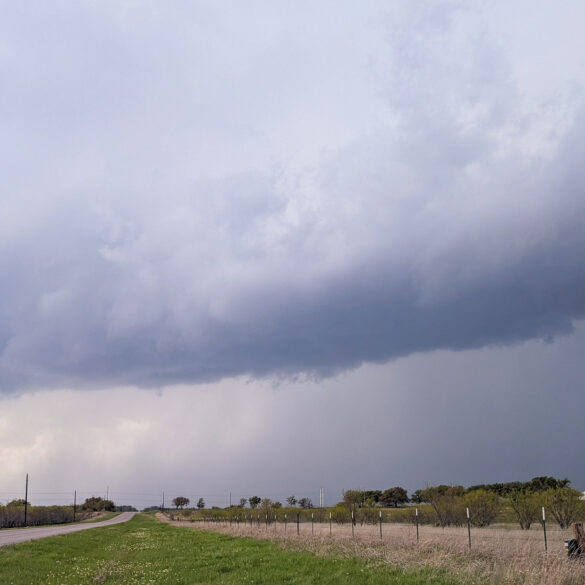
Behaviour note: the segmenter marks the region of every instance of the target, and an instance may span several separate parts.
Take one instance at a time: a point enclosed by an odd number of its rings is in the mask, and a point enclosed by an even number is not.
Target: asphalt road
[[[111,519],[99,522],[79,524],[38,527],[34,527],[17,529],[8,529],[0,530],[0,547],[11,544],[54,536],[121,523],[128,521],[135,515],[135,512],[124,512]]]

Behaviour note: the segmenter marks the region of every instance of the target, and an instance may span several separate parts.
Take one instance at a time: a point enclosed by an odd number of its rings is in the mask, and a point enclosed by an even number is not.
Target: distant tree
[[[84,503],[80,506],[82,510],[98,511],[115,511],[116,508],[114,503],[110,500],[103,499],[100,497],[92,497],[86,499]]]
[[[301,508],[308,509],[313,508],[313,504],[311,499],[306,497],[302,497],[298,502],[301,507]]]
[[[265,498],[261,500],[260,507],[265,513],[270,513],[272,509],[273,503],[271,499],[269,498]]]
[[[382,494],[382,490],[367,490],[363,492],[364,505],[373,506],[378,503]]]
[[[26,499],[15,499],[13,500],[12,500],[5,505],[8,507],[24,507],[25,505],[30,506],[30,502],[26,501],[24,500]]]
[[[343,501],[347,508],[351,511],[355,511],[357,508],[362,506],[365,500],[364,490],[344,490],[343,493]]]
[[[204,499],[203,497],[200,497],[197,503],[197,508],[201,510],[201,509],[205,508],[205,504]]]
[[[108,500],[104,499],[103,502],[103,510],[106,511],[114,511],[116,510],[116,506],[114,502],[112,500]]]
[[[120,505],[122,506],[117,506],[116,509],[117,512],[137,512],[138,510],[134,507],[130,505]]]
[[[411,496],[410,500],[414,503],[419,504],[420,504],[424,501],[423,499],[422,492],[425,490],[416,490]]]
[[[500,497],[509,497],[511,494],[519,492],[532,493],[539,493],[551,489],[569,487],[570,479],[559,479],[549,476],[539,476],[527,482],[523,482],[517,481],[504,483],[484,484],[474,485],[467,488],[467,492],[482,490],[495,493]]]
[[[533,522],[537,521],[540,501],[536,495],[525,490],[518,490],[511,493],[509,497],[510,504],[517,518],[519,524],[522,530],[528,530]]]
[[[461,524],[462,520],[462,496],[465,490],[462,486],[452,486],[441,485],[429,487],[421,491],[421,496],[422,500],[429,503],[435,512],[438,521],[441,527],[448,526],[452,524]]]
[[[245,507],[248,500],[246,499],[248,498],[240,498],[239,502],[239,506],[240,508],[244,508]]]
[[[189,498],[188,498],[180,496],[176,497],[172,500],[173,504],[176,508],[177,509],[182,509],[190,503],[190,502]]]
[[[286,500],[289,506],[293,507],[296,506],[296,505],[298,501],[294,494],[292,495],[288,497],[287,496]]]
[[[278,509],[282,507],[282,503],[280,501],[276,501],[272,503],[272,507],[275,509]]]
[[[249,498],[249,504],[251,509],[256,509],[262,500],[263,499],[258,496],[253,496]]]
[[[543,493],[543,503],[548,508],[559,525],[563,529],[568,528],[574,521],[577,515],[582,507],[582,503],[580,499],[582,495],[580,491],[567,487],[561,487],[550,489]]]
[[[548,490],[553,489],[565,488],[569,486],[570,482],[567,478],[560,480],[550,476],[543,476],[541,477],[536,477],[526,484],[526,490],[533,492],[543,492]]]
[[[392,506],[396,508],[401,504],[407,503],[409,500],[407,492],[404,488],[398,486],[385,490],[381,495],[379,501],[385,505],[390,507]]]
[[[496,519],[499,508],[499,498],[496,493],[487,491],[482,489],[477,489],[464,495],[465,506],[469,508],[471,521],[476,527],[484,527],[493,523]]]
[[[501,493],[497,494],[506,497],[513,493],[525,490],[527,486],[521,482],[517,481],[515,482],[509,482],[502,484]],[[496,489],[501,484],[495,484]],[[491,488],[493,486],[487,486]]]

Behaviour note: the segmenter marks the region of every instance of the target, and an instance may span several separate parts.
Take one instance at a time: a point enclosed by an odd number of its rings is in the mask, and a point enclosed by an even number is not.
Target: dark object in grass
[[[564,546],[567,552],[568,558],[575,559],[580,557],[581,553],[578,545],[578,541],[575,539],[564,539]]]
[[[585,550],[585,533],[582,523],[575,523],[573,526],[574,539],[567,539],[564,541],[567,552],[569,558],[576,559],[583,557]]]

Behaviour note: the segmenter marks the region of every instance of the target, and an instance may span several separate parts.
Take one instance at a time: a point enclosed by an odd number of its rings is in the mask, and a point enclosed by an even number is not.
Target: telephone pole
[[[28,498],[28,485],[29,477],[27,472],[26,476],[25,493],[24,514],[24,525],[26,528],[27,524],[27,518]]]

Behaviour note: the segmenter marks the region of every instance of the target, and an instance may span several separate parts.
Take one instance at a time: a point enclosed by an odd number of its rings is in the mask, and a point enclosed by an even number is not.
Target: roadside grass
[[[423,568],[408,571],[377,562],[373,563],[360,558],[318,557],[310,552],[283,550],[276,544],[267,541],[196,530],[187,530],[161,523],[150,516],[139,513],[131,522],[102,528],[0,548],[0,579],[3,585],[94,585],[98,584],[153,585],[252,584],[261,585],[303,585],[307,584],[322,585],[454,585],[453,581],[445,571]]]
[[[88,519],[82,520],[81,519],[80,523],[97,523],[105,521],[120,515],[120,512],[106,512],[104,513],[99,515]]]
[[[181,521],[174,524],[188,530],[195,525],[200,529],[226,534],[264,539],[269,538],[284,550],[308,551],[318,556],[340,558],[363,558],[371,565],[377,564],[400,568],[406,572],[427,569],[433,574],[438,572],[463,585],[585,585],[585,563],[568,559],[563,544],[564,531],[552,529],[549,535],[549,550],[545,553],[541,531],[526,531],[495,528],[473,530],[473,549],[468,549],[467,528],[442,528],[425,526],[421,531],[421,540],[417,541],[415,527],[402,524],[384,525],[384,538],[380,539],[377,526],[355,526],[355,539],[347,526],[333,526],[331,537],[328,524],[301,524],[299,535],[294,524],[286,531],[283,525],[266,526],[262,524],[200,522],[196,523]],[[159,515],[160,519],[169,522],[163,516]]]

